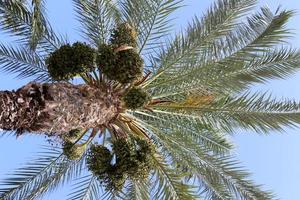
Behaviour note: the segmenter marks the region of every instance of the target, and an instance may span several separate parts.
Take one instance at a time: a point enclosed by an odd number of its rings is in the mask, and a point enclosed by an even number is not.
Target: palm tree
[[[30,133],[47,135],[55,143],[59,143],[61,147],[46,147],[36,160],[17,170],[14,176],[3,181],[0,191],[0,199],[7,200],[34,199],[42,196],[67,181],[74,181],[75,185],[68,199],[181,199],[238,199],[265,200],[275,198],[272,193],[264,190],[249,179],[248,174],[231,154],[233,147],[228,137],[242,128],[266,135],[271,130],[283,131],[285,127],[293,127],[300,123],[300,104],[291,100],[278,101],[267,94],[247,92],[249,86],[276,78],[283,78],[295,72],[300,66],[300,51],[283,45],[290,33],[285,25],[294,12],[279,9],[274,13],[264,7],[255,14],[249,14],[256,4],[256,0],[220,0],[213,4],[202,18],[195,17],[185,30],[174,36],[170,35],[171,14],[182,6],[182,0],[73,0],[85,41],[69,44],[53,31],[45,16],[45,1],[33,0],[31,4],[21,0],[0,0],[0,27],[18,41],[19,47],[0,45],[0,61],[3,70],[17,74],[18,79],[32,77],[32,81],[16,91],[0,91],[0,128],[9,133],[13,132],[19,136]],[[82,79],[82,84],[73,84],[72,79]]]

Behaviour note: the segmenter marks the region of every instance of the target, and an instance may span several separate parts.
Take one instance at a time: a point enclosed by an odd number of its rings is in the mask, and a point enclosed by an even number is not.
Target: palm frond
[[[4,189],[0,189],[1,197],[6,200],[25,199],[34,199],[43,195],[48,192],[53,190],[65,182],[69,181],[80,174],[82,167],[82,162],[75,162],[70,161],[62,154],[60,150],[53,149],[52,147],[47,147],[44,152],[40,152],[39,158],[27,164],[26,166],[16,170],[13,177],[5,179],[1,184]]]
[[[153,193],[153,198],[156,199],[162,199],[183,200],[187,200],[196,199],[195,195],[193,193],[193,187],[190,185],[184,183],[183,180],[184,174],[176,173],[172,167],[165,161],[163,157],[157,154],[153,156],[153,158],[155,162],[154,167],[155,167],[153,177],[152,176],[153,182],[151,190],[151,193]]]
[[[84,37],[88,40],[95,46],[97,47],[102,44],[106,42],[109,38],[111,29],[112,29],[115,22],[119,21],[120,15],[114,1],[110,0],[73,0],[76,9],[77,17],[82,25]]]
[[[189,93],[201,95],[201,93],[207,93],[207,89],[223,91],[240,91],[247,88],[250,85],[254,83],[264,83],[270,79],[279,78],[285,78],[297,71],[300,65],[300,59],[298,50],[283,47],[280,49],[270,49],[266,52],[260,55],[256,55],[251,61],[242,63],[236,62],[227,62],[227,65],[218,63],[207,65],[209,66],[203,66],[203,72],[200,66],[197,70],[191,70],[185,77],[181,77],[183,80],[178,79],[177,83],[175,79],[170,80],[170,82],[174,81],[171,85],[160,87],[150,90],[155,98],[169,98],[174,99]],[[184,75],[184,72],[180,73]],[[206,90],[204,85],[206,85]]]
[[[202,84],[217,88],[218,80],[222,86],[222,89],[227,87],[231,81],[244,79],[248,83],[241,85],[241,89],[245,89],[250,84],[258,81],[248,79],[249,77],[243,76],[246,70],[250,76],[252,71],[254,76],[256,68],[263,69],[262,71],[266,72],[266,65],[270,66],[269,73],[255,73],[261,77],[261,81],[272,78],[284,77],[281,69],[286,71],[285,75],[291,74],[293,72],[299,67],[299,60],[298,53],[294,50],[283,48],[277,51],[275,46],[282,42],[283,43],[290,33],[285,27],[287,22],[295,12],[291,11],[282,11],[274,15],[268,8],[262,8],[260,12],[247,19],[247,23],[242,24],[232,31],[225,37],[221,39],[214,44],[214,54],[207,59],[206,63],[202,64],[199,63],[199,71],[193,70],[187,74],[206,74],[198,78],[205,79]],[[240,78],[234,78],[230,76],[233,74],[242,76]],[[233,82],[228,89],[229,90],[236,85]],[[231,78],[226,79],[227,75]],[[278,66],[283,63],[281,67]]]
[[[183,146],[181,141],[177,142],[174,140],[179,139],[172,136],[170,136],[164,133],[158,128],[152,126],[148,124],[144,125],[148,127],[153,130],[154,137],[154,141],[156,141],[157,145],[160,146],[163,152],[171,157],[172,162],[176,165],[178,171],[182,171],[183,168],[186,173],[184,177],[187,177],[195,173],[202,178],[197,179],[197,183],[193,182],[195,189],[193,190],[199,190],[199,196],[202,197],[202,192],[207,195],[211,195],[215,197],[222,197],[225,199],[231,195],[226,190],[225,185],[221,184],[213,183],[213,176],[207,172],[203,173],[204,177],[199,174],[199,169],[203,170],[197,166],[193,165],[196,160],[190,158],[191,155],[189,153],[189,157],[181,157],[182,155],[177,154],[186,154],[185,149],[190,147]],[[178,136],[178,132],[174,134]],[[198,157],[195,159],[198,160]]]
[[[42,198],[45,195],[56,190],[59,186],[61,186],[66,182],[68,182],[80,175],[82,168],[82,164],[81,164],[74,162],[70,162],[70,161],[66,159],[66,162],[61,164],[58,168],[57,166],[56,172],[54,173],[46,179],[45,179],[43,183],[44,184],[39,187],[35,188],[29,192],[25,198],[29,200],[33,200]]]
[[[121,10],[123,15],[124,21],[128,22],[137,29],[138,35],[138,44],[140,53],[147,54],[151,51],[152,53],[156,48],[161,46],[162,41],[162,37],[166,36],[169,32],[172,25],[172,21],[170,15],[176,10],[181,7],[182,0],[146,0],[142,1],[138,0],[122,0],[120,4],[121,4]]]
[[[266,199],[272,199],[273,195],[271,193],[263,191],[256,185],[248,179],[249,174],[239,166],[237,166],[238,162],[232,159],[231,156],[220,156],[213,154],[208,150],[198,145],[198,143],[192,139],[177,133],[170,134],[166,134],[166,129],[161,130],[161,129],[145,124],[147,126],[151,129],[156,138],[155,140],[170,158],[178,168],[183,170],[187,175],[197,181],[192,185],[198,186],[199,193],[206,199],[251,199],[255,200]]]
[[[1,1],[0,4],[1,4],[0,9],[1,21],[0,19],[1,28],[5,31],[11,33],[12,35],[16,34],[17,36],[26,35],[26,36],[30,35],[30,31],[29,26],[31,20],[30,13],[26,7],[22,2],[18,1]]]
[[[96,176],[90,174],[88,175],[87,175],[77,179],[71,194],[69,195],[68,200],[98,200],[103,192],[101,189],[101,186],[99,181],[98,181]]]
[[[225,97],[216,99],[214,103],[200,107],[191,105],[190,106],[166,105],[157,106],[158,109],[154,110],[154,111],[163,115],[184,116],[193,118],[197,117],[203,125],[207,124],[224,130],[228,132],[232,132],[238,128],[250,129],[260,133],[267,133],[271,130],[283,131],[283,127],[296,127],[300,120],[300,111],[299,113],[300,103],[290,100],[279,101],[266,94],[251,94],[248,92],[243,95],[235,97]]]
[[[55,164],[61,160],[62,158],[60,151],[50,148],[41,154],[40,158],[36,159],[36,161],[34,161],[28,164],[24,167],[17,170],[16,171],[15,176],[17,176],[13,178],[9,178],[3,181],[1,185],[5,187],[7,187],[0,190],[1,194],[1,197],[5,199],[13,199],[23,194],[23,195],[27,195],[27,192],[31,190],[32,189],[31,185],[27,185],[28,183],[33,182],[32,185],[38,184],[42,181],[38,180],[41,179],[41,174],[46,172],[49,170],[51,171]]]
[[[34,16],[32,12],[30,12],[26,5],[26,2],[18,1],[0,1],[0,23],[2,30],[3,30],[13,36],[16,36],[18,42],[28,45],[32,41],[33,47],[37,45],[40,47],[39,50],[49,52],[51,52],[58,48],[61,44],[65,43],[61,38],[56,35],[51,26],[46,19],[39,14],[41,20],[36,19],[33,21]],[[41,2],[40,4],[35,6],[37,12],[39,12],[39,8],[43,9],[42,8],[43,3]],[[33,44],[38,41],[38,44]],[[43,33],[40,33],[42,29]],[[37,37],[35,36],[40,35]]]
[[[33,76],[35,77],[35,80],[41,81],[45,81],[49,80],[49,78],[47,70],[45,65],[40,56],[35,52],[29,52],[27,49],[23,48],[8,47],[2,44],[0,44],[0,62],[1,60],[0,68],[4,71],[10,73],[16,73],[18,78],[27,78]]]
[[[150,200],[150,193],[149,189],[150,185],[147,181],[132,181],[129,183],[129,187],[128,185],[126,193],[127,200]]]
[[[236,69],[229,69],[217,76],[217,80],[211,84],[219,84],[218,88],[219,87],[225,88],[228,90],[240,91],[246,88],[250,85],[254,83],[263,83],[271,79],[279,78],[283,79],[292,74],[296,72],[300,67],[300,52],[294,49],[282,48],[283,49],[275,50],[273,49],[268,52],[254,58],[252,61],[248,62],[243,65],[232,65]]]
[[[45,4],[44,0],[32,0],[32,4],[33,8],[32,17],[31,22],[32,20],[32,27],[31,34],[32,34],[29,42],[30,48],[34,50],[37,46],[39,42],[42,38],[45,31],[45,23],[46,25],[45,18]]]
[[[233,146],[226,136],[226,135],[216,131],[210,127],[202,124],[200,122],[197,118],[178,116],[179,115],[166,115],[159,113],[150,113],[137,111],[133,114],[135,116],[148,124],[150,124],[165,131],[165,133],[170,135],[175,134],[182,134],[183,137],[190,138],[195,141],[200,145],[216,154],[225,154],[229,153]]]
[[[245,89],[249,84],[257,82],[259,78],[250,80],[243,76],[247,70],[249,76],[253,73],[252,78],[255,73],[255,69],[259,68],[259,60],[263,62],[272,61],[270,69],[268,74],[261,73],[256,75],[260,75],[265,79],[277,77],[282,77],[283,73],[279,68],[280,64],[286,71],[285,75],[292,74],[299,66],[298,52],[284,48],[275,52],[274,45],[283,40],[289,33],[285,26],[289,18],[293,15],[293,11],[283,11],[275,15],[267,8],[263,8],[261,12],[256,14],[249,18],[247,23],[243,23],[232,30],[227,35],[216,40],[213,45],[210,44],[205,50],[205,52],[199,53],[195,52],[181,62],[164,70],[164,74],[159,76],[156,80],[150,84],[153,89],[154,96],[164,97],[181,94],[185,91],[196,90],[200,88],[205,88],[214,91],[224,92],[224,88],[228,91]],[[247,84],[235,84],[231,81],[240,81],[243,79]],[[233,74],[238,76],[240,71],[240,78],[230,76]],[[265,70],[264,63],[260,63]],[[183,41],[178,45],[183,46]],[[253,65],[256,65],[254,69]]]
[[[256,1],[257,0],[221,0],[214,4],[201,19],[195,17],[194,21],[189,25],[185,34],[178,34],[175,38],[166,48],[162,49],[160,54],[152,59],[152,63],[151,64],[156,73],[151,79],[144,84],[145,87],[151,83],[151,87],[156,87],[159,82],[167,79],[168,73],[165,72],[171,71],[181,65],[184,65],[187,61],[190,62],[201,59],[211,47],[214,42],[220,38],[226,35],[239,24],[238,20],[247,13],[248,10],[252,9]]]
[[[246,22],[241,22],[241,24],[234,29],[229,32],[230,33],[219,40],[218,39],[214,45],[216,50],[214,59],[220,60],[226,58],[231,57],[231,59],[236,58],[236,60],[241,60],[241,56],[247,56],[242,60],[252,60],[252,56],[258,54],[256,53],[264,52],[277,45],[283,43],[285,43],[287,38],[291,35],[290,31],[286,27],[288,20],[295,14],[294,11],[288,10],[279,10],[279,8],[275,14],[270,9],[266,7],[262,7],[259,12],[247,18]],[[228,49],[220,49],[223,47],[228,47]],[[237,39],[239,39],[240,43],[237,43]]]

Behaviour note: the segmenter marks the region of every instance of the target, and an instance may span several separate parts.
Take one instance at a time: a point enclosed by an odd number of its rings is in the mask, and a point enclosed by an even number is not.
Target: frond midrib
[[[65,155],[63,153],[58,156],[58,157],[53,160],[40,171],[35,175],[27,179],[21,184],[17,187],[11,189],[8,193],[4,193],[3,197],[8,196],[9,196],[15,192],[19,192],[17,190],[24,187],[25,185],[30,184],[30,182],[34,181],[35,178],[44,172],[54,164]]]

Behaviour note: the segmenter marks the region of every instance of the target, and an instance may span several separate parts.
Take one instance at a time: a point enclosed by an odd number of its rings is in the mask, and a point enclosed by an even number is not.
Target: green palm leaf
[[[0,68],[4,71],[10,73],[18,73],[17,77],[20,78],[27,78],[33,76],[34,76],[36,80],[41,81],[45,81],[49,80],[48,72],[44,63],[41,57],[35,52],[28,52],[28,50],[24,48],[7,47],[2,44],[0,44],[0,63],[1,61]]]
[[[216,2],[201,19],[197,18],[189,25],[185,34],[179,34],[166,48],[162,49],[160,54],[152,60],[152,66],[155,70],[158,70],[152,78],[146,84],[155,87],[163,80],[167,80],[168,73],[165,72],[173,69],[179,65],[186,63],[187,61],[191,62],[196,60],[200,60],[199,55],[204,56],[208,50],[209,47],[218,39],[226,35],[239,24],[238,19],[245,15],[245,13],[253,7],[256,1],[254,0],[225,0]],[[155,79],[156,81],[152,83]]]
[[[32,20],[31,18],[32,23],[32,27],[31,34],[32,34],[31,38],[29,42],[31,49],[36,49],[37,46],[39,42],[42,38],[45,33],[45,23],[46,25],[45,18],[45,4],[44,0],[32,0],[33,11],[32,16]]]
[[[72,194],[70,194],[68,200],[96,200],[100,198],[98,197],[101,197],[102,192],[100,183],[99,182],[96,177],[90,174],[88,175],[87,175],[77,179],[75,184],[74,185],[74,189],[72,192]]]
[[[214,103],[207,105],[198,106],[190,105],[167,105],[157,106],[158,110],[154,111],[166,115],[193,117],[197,117],[199,119],[199,123],[210,125],[231,132],[236,128],[242,128],[251,129],[259,133],[267,133],[271,130],[283,131],[283,127],[294,127],[298,124],[300,119],[299,108],[299,103],[290,100],[282,101],[278,101],[265,94],[255,94],[245,93],[244,95],[236,97],[227,97],[216,99]]]
[[[164,69],[164,58],[159,58],[162,72],[158,72],[159,77],[146,88],[154,88],[153,95],[159,97],[166,97],[179,94],[185,91],[198,90],[205,87],[211,90],[220,91],[224,92],[225,87],[229,92],[233,89],[238,91],[247,88],[248,85],[265,79],[284,76],[292,73],[299,68],[299,58],[297,52],[284,48],[278,51],[270,50],[273,46],[284,39],[289,33],[285,28],[286,21],[294,14],[290,11],[283,11],[274,16],[268,8],[263,8],[261,12],[249,18],[247,23],[244,23],[229,31],[227,36],[216,38],[213,44],[204,45],[205,52],[196,49],[187,57],[176,63],[172,63]],[[182,39],[174,42],[180,52],[185,51],[186,40]],[[243,81],[247,84],[234,84],[234,81]],[[177,51],[169,53],[171,55],[178,55]],[[261,78],[250,78],[249,76],[253,77],[258,74]],[[198,27],[194,25],[190,30],[194,30]],[[266,64],[270,73],[266,73],[267,69]],[[262,69],[259,75],[258,68]],[[167,60],[171,59],[167,57]]]
[[[199,191],[205,195],[207,199],[272,199],[273,195],[271,193],[263,191],[251,181],[248,178],[249,174],[236,165],[238,162],[234,160],[229,156],[223,156],[219,157],[218,155],[210,153],[209,149],[204,148],[191,138],[185,136],[177,133],[167,134],[167,131],[158,129],[151,126],[157,141],[163,149],[165,149],[167,155],[171,156],[172,161],[176,164],[178,168],[182,168],[186,173],[197,180],[194,184],[195,185],[199,186]]]
[[[30,13],[23,3],[19,1],[2,1],[0,2],[1,6],[0,8],[1,22],[0,20],[1,28],[4,30],[11,33],[12,35],[16,34],[18,36],[26,35],[27,36],[31,34],[30,31],[30,26],[29,26],[31,18]]]
[[[41,174],[48,173],[46,172],[50,171],[54,169],[56,164],[62,160],[62,156],[58,150],[52,149],[47,149],[47,151],[41,154],[40,158],[39,158],[34,162],[27,164],[27,166],[16,170],[15,177],[13,178],[9,178],[3,181],[1,185],[5,186],[6,188],[0,190],[2,198],[7,199],[13,199],[20,196],[29,194],[27,193],[34,188],[33,186],[41,184],[43,182]],[[27,183],[33,183],[31,185]]]
[[[300,52],[293,49],[284,48],[277,50],[271,49],[269,53],[264,53],[254,58],[249,62],[243,65],[235,65],[235,69],[231,71],[231,69],[218,76],[218,81],[210,84],[221,84],[217,87],[221,87],[234,90],[235,91],[239,91],[254,83],[263,83],[271,79],[280,78],[282,79],[287,77],[295,72],[299,69],[300,65]]]
[[[52,28],[43,15],[43,2],[39,1],[35,1],[34,6],[34,13],[31,13],[24,2],[18,1],[0,1],[0,24],[2,29],[13,36],[17,36],[17,41],[23,43],[28,44],[34,48],[39,44],[40,50],[50,52],[58,48],[62,44],[64,43],[61,38],[56,35]],[[32,15],[37,15],[37,17]]]
[[[153,158],[155,162],[154,167],[155,165],[154,173],[152,179],[154,179],[153,187],[151,189],[151,193],[153,193],[153,198],[156,199],[178,199],[182,200],[189,199],[187,200],[195,199],[195,195],[194,195],[192,190],[192,186],[183,183],[183,180],[184,174],[176,173],[173,168],[170,167],[168,163],[164,160],[164,158],[159,155],[155,155]]]
[[[76,10],[77,16],[82,26],[83,30],[84,37],[94,45],[98,47],[100,45],[109,40],[110,32],[113,27],[115,22],[119,20],[119,12],[114,2],[110,0],[73,0]]]
[[[46,147],[44,152],[39,153],[39,158],[27,164],[26,166],[16,170],[13,177],[5,179],[1,184],[3,188],[0,189],[0,197],[5,200],[24,199],[35,199],[38,197],[40,197],[46,193],[52,191],[60,185],[64,183],[69,181],[80,174],[82,169],[82,161],[75,162],[67,159],[63,153],[59,150],[57,150],[51,147]]]
[[[173,133],[180,134],[184,137],[192,138],[195,141],[200,145],[213,152],[217,154],[224,154],[229,153],[233,146],[228,140],[228,139],[225,135],[215,131],[215,130],[207,126],[205,126],[199,123],[199,120],[186,117],[166,115],[159,113],[149,113],[138,111],[133,114],[139,118],[143,121],[154,126],[163,130],[165,130],[166,134],[171,134]]]
[[[26,196],[22,197],[30,200],[41,198],[45,195],[50,192],[52,192],[64,183],[78,176],[78,174],[81,170],[82,169],[78,169],[78,164],[73,162],[65,162],[67,163],[62,163],[56,170],[55,174],[53,174],[46,179],[40,187],[35,188],[26,194]]]
[[[142,181],[131,181],[128,187],[126,194],[126,199],[131,200],[150,200],[150,195],[149,188],[150,184],[148,182]]]
[[[138,0],[124,0],[120,3],[124,20],[128,22],[137,29],[138,34],[139,50],[140,52],[144,51],[145,55],[146,54],[153,51],[158,47],[162,45],[162,41],[161,38],[169,33],[170,28],[172,27],[170,15],[176,10],[181,7],[181,0],[146,0],[142,1]]]

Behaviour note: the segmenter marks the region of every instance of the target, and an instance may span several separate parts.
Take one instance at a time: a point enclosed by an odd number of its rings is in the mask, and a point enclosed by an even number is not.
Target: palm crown
[[[137,199],[249,199],[258,200],[273,199],[273,194],[262,190],[259,186],[249,180],[247,172],[240,167],[231,153],[233,146],[227,138],[239,128],[253,130],[259,133],[267,133],[272,130],[283,131],[283,127],[294,127],[300,122],[299,103],[290,100],[278,101],[266,94],[247,92],[248,87],[255,83],[261,83],[274,78],[283,78],[295,72],[300,65],[300,51],[282,45],[289,33],[285,26],[289,18],[293,15],[292,11],[278,10],[274,13],[264,7],[251,16],[248,11],[254,8],[256,0],[219,0],[209,8],[202,18],[195,17],[184,32],[169,36],[171,14],[182,6],[181,0],[73,0],[86,43],[80,42],[69,44],[61,37],[54,32],[45,16],[45,2],[36,0],[29,4],[25,1],[11,1],[1,0],[0,5],[0,22],[2,29],[14,36],[21,45],[17,47],[0,45],[1,68],[8,72],[16,73],[19,78],[34,77],[35,82],[21,88],[19,93],[27,92],[22,98],[35,103],[30,112],[34,118],[40,119],[35,110],[47,108],[50,101],[58,101],[54,96],[47,98],[47,89],[63,94],[59,88],[66,89],[60,107],[67,108],[73,101],[68,95],[80,92],[83,108],[91,109],[83,116],[94,123],[87,123],[79,120],[67,121],[68,117],[81,114],[79,110],[67,114],[63,125],[52,124],[51,130],[48,125],[35,126],[17,122],[12,126],[13,120],[7,122],[3,116],[8,112],[3,105],[0,120],[1,128],[23,134],[27,132],[44,132],[62,145],[62,149],[47,147],[39,158],[16,171],[16,175],[1,182],[0,199],[35,199],[59,186],[62,182],[74,180],[76,185],[68,199],[107,199],[114,198]],[[109,105],[96,113],[85,104],[86,99],[93,105],[100,105],[104,102]],[[67,83],[75,77],[83,79],[84,83],[78,86]],[[1,93],[1,99],[12,99],[9,93]],[[16,105],[22,111],[21,101],[16,98]],[[18,115],[20,119],[27,121],[28,116]],[[100,117],[99,113],[105,112],[105,116]],[[102,193],[101,187],[106,188],[106,192]]]

